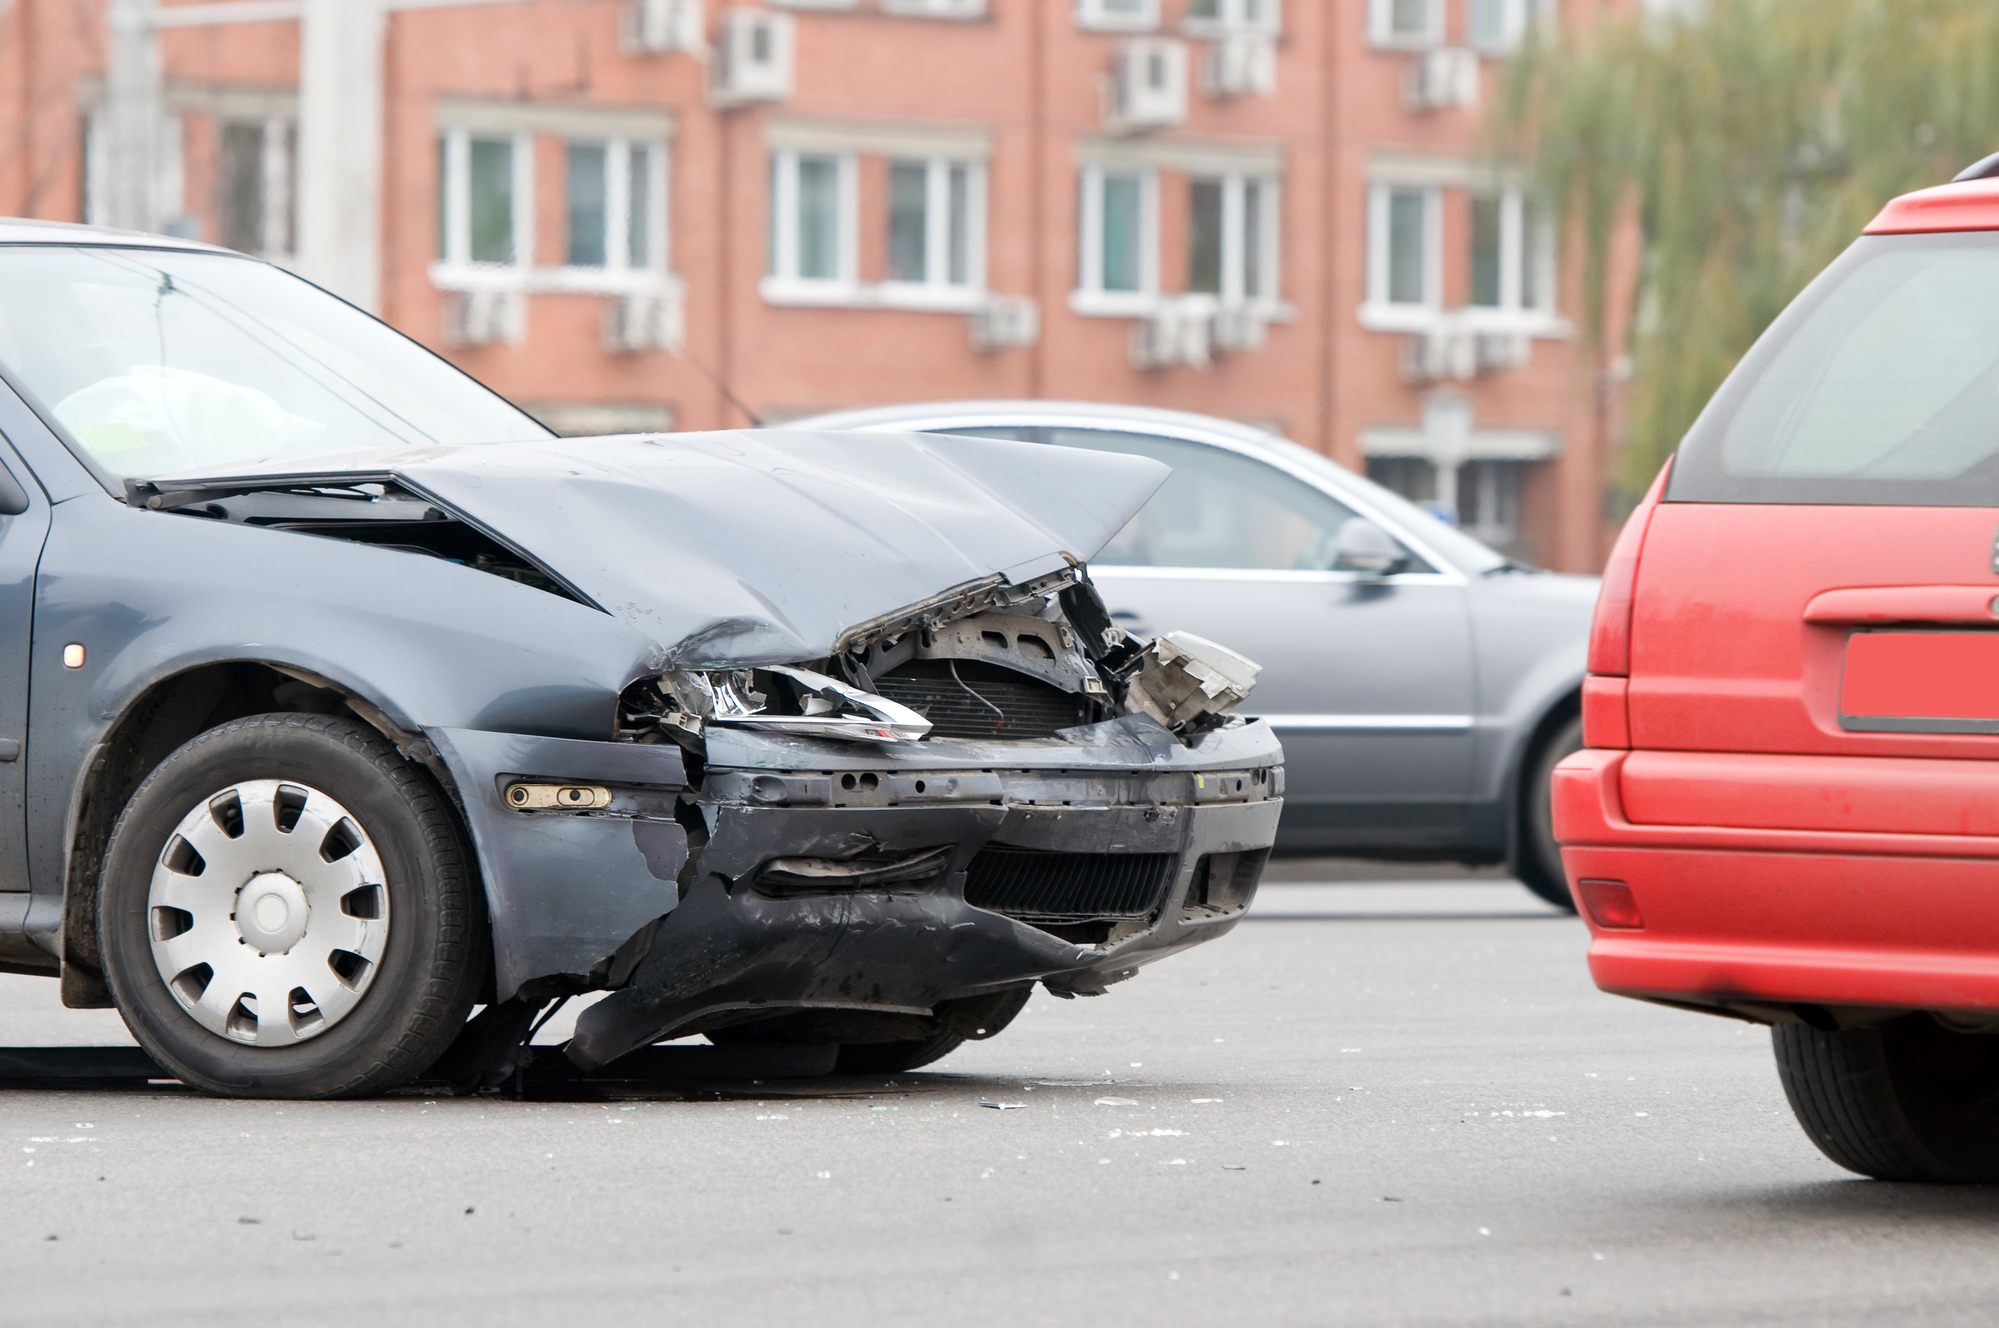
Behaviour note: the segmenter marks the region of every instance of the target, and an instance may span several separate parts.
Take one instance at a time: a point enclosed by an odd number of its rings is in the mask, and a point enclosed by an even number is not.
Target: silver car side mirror
[[[1332,570],[1353,572],[1366,577],[1384,577],[1402,571],[1410,564],[1410,556],[1395,539],[1379,526],[1365,518],[1353,517],[1342,524],[1335,539],[1335,557]]]

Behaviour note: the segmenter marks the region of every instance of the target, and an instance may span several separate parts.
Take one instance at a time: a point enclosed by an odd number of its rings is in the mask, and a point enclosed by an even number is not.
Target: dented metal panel
[[[688,668],[795,663],[828,656],[849,629],[974,582],[1021,583],[1091,557],[1149,498],[1170,471],[1148,459],[1014,443],[908,435],[759,431],[621,437],[354,452],[312,458],[309,475],[293,460],[174,479],[221,490],[232,480],[307,477],[334,483],[393,478],[504,537],[601,607],[661,644],[665,666]]]
[[[679,902],[676,879],[688,857],[687,833],[673,818],[674,804],[687,779],[680,752],[671,746],[604,743],[441,728],[428,731],[463,797],[469,828],[483,871],[494,950],[497,999],[505,1000],[530,979],[558,976],[599,979],[620,943]],[[524,811],[509,805],[504,790],[520,780],[610,785],[612,805],[581,813],[563,808]]]

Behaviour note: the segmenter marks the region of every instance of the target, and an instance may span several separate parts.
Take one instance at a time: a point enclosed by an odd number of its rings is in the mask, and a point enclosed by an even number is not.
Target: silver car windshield
[[[86,246],[0,246],[0,366],[102,477],[144,479],[186,471],[370,447],[517,441],[550,437],[547,429],[468,376],[373,318],[274,266],[225,254]]]

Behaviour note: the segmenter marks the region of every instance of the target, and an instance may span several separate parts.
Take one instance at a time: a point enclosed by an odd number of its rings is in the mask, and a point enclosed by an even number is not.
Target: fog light
[[[1583,905],[1592,920],[1601,928],[1634,930],[1643,929],[1645,924],[1630,885],[1621,881],[1598,879],[1582,879],[1576,885]]]

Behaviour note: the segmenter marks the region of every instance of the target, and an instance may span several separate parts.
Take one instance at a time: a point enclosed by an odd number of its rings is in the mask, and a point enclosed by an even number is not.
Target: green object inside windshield
[[[113,247],[25,245],[0,247],[0,367],[75,444],[95,469],[112,480],[161,476],[371,448],[517,441],[550,437],[547,429],[454,367],[368,315],[270,264],[225,254]]]

